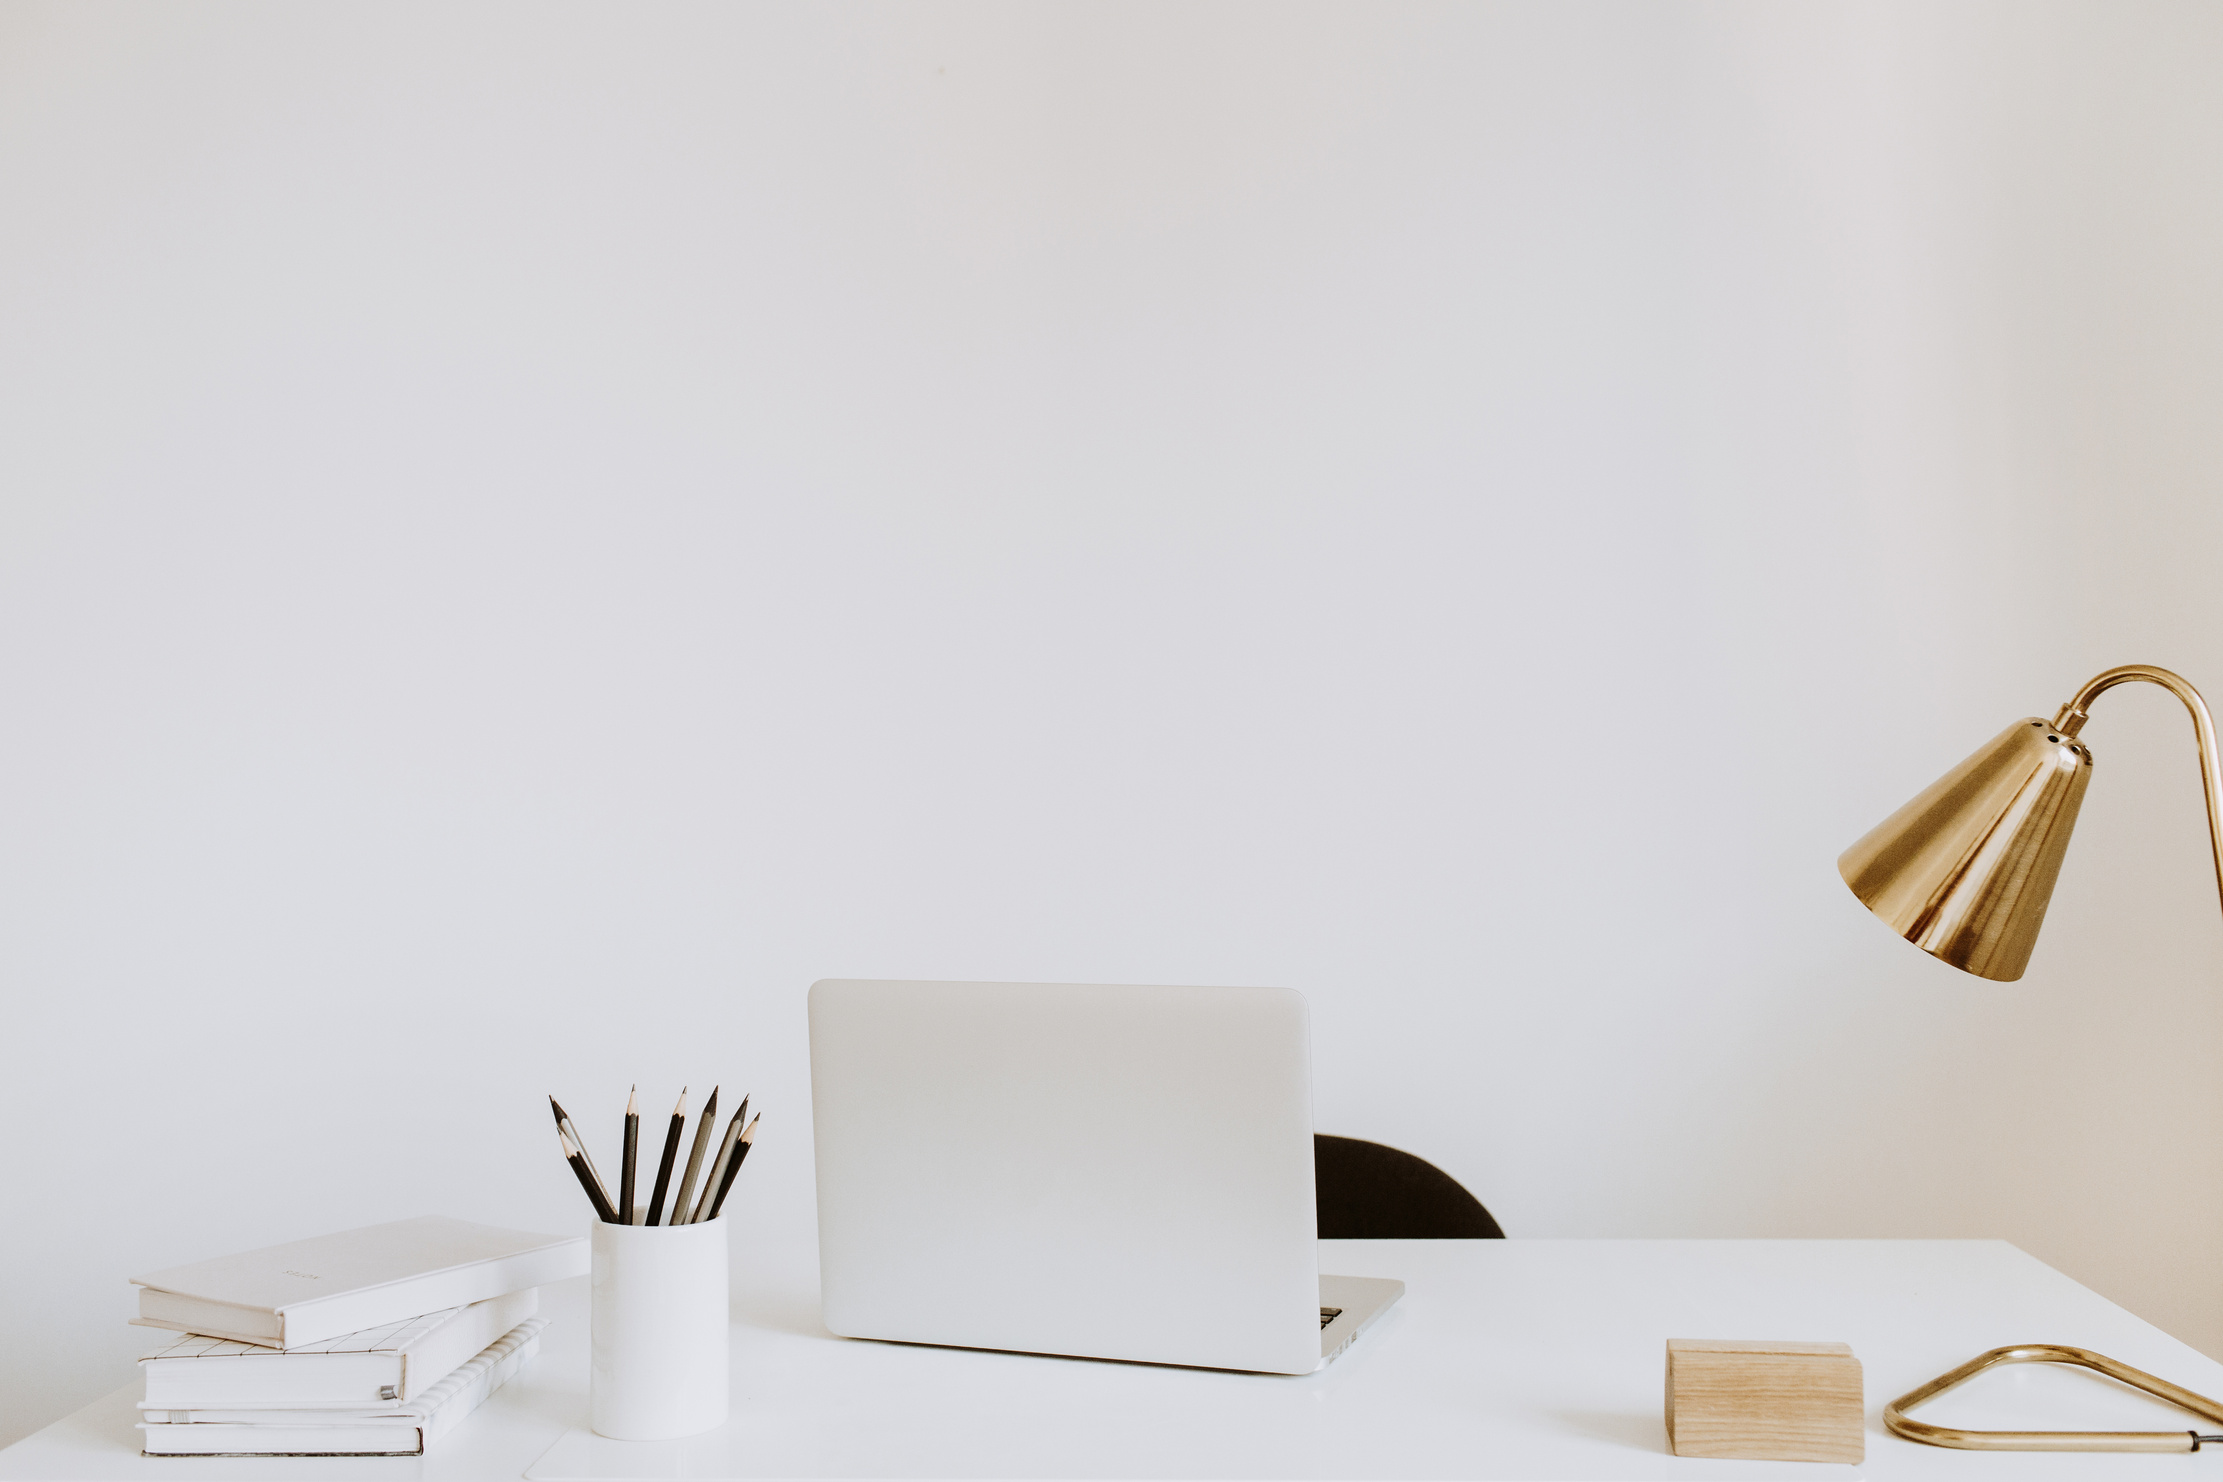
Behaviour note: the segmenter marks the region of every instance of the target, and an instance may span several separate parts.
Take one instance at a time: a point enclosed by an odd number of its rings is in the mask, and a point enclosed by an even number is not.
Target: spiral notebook
[[[238,1456],[257,1455],[350,1456],[423,1454],[534,1358],[546,1320],[535,1316],[525,1321],[430,1388],[417,1402],[380,1408],[316,1411],[189,1409],[146,1412],[140,1425],[145,1456]]]

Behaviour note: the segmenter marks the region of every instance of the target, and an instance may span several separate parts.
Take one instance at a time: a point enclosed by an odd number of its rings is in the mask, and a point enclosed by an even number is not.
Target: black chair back
[[[1503,1238],[1503,1231],[1485,1207],[1453,1178],[1417,1156],[1378,1143],[1316,1133],[1315,1164],[1318,1237],[1324,1239]]]

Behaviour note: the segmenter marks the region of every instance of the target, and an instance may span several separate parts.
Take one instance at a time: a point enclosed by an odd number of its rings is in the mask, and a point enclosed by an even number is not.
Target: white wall
[[[2223,1355],[2223,949],[2184,721],[2158,690],[2110,694],[2090,731],[2102,768],[2030,977],[2007,987],[1964,978],[1890,937],[1835,878],[1840,848],[1989,734],[2114,662],[2162,662],[2223,690],[2219,612],[2223,13],[2203,4],[373,7],[12,4],[0,10],[0,1111],[14,1215],[0,1226],[0,1441],[129,1379],[131,1271],[429,1209],[537,1228],[582,1221],[540,1098],[609,1121],[627,1084],[750,1087],[765,1110],[743,1300],[808,1308],[811,1219],[803,987],[829,974],[1292,984],[1314,1005],[1319,1125],[1429,1155],[1479,1193],[1515,1235],[2000,1235]]]

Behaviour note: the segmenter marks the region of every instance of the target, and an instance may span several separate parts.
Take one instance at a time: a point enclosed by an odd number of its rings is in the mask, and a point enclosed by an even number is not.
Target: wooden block
[[[1672,1453],[1685,1457],[1859,1463],[1864,1459],[1864,1404],[1861,1366],[1849,1346],[1839,1343],[1668,1340],[1666,1358],[1666,1425]]]

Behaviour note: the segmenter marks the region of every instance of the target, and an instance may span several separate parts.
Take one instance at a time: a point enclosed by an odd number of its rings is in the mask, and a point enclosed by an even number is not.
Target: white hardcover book
[[[384,1410],[318,1412],[270,1412],[266,1420],[205,1422],[158,1420],[152,1412],[140,1425],[143,1453],[150,1456],[341,1455],[419,1455],[450,1431],[537,1355],[539,1336],[547,1321],[537,1317],[527,1320],[427,1390],[417,1403]]]
[[[201,1335],[183,1334],[141,1356],[140,1367],[145,1386],[141,1410],[252,1406],[260,1409],[366,1407],[416,1400],[435,1383],[538,1311],[537,1287],[286,1350]]]
[[[141,1287],[139,1324],[286,1350],[588,1273],[591,1257],[586,1236],[556,1236],[515,1231],[438,1216],[426,1216],[285,1244],[130,1278]]]

